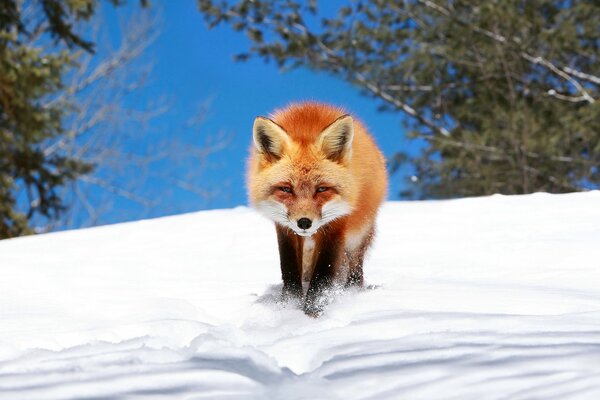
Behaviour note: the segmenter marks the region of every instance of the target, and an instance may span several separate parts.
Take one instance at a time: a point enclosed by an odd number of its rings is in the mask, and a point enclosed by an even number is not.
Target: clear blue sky
[[[341,105],[360,118],[370,129],[386,156],[391,156],[395,151],[416,145],[404,139],[401,115],[396,113],[382,113],[377,111],[378,101],[361,95],[359,89],[333,76],[304,69],[281,72],[274,63],[268,64],[258,59],[243,63],[234,61],[232,56],[246,50],[249,42],[243,33],[234,32],[228,25],[208,30],[193,0],[180,0],[161,3],[160,10],[162,23],[160,36],[149,49],[145,57],[154,60],[155,64],[148,87],[137,96],[142,102],[166,94],[171,100],[171,106],[165,114],[151,122],[149,129],[160,134],[148,136],[150,141],[160,137],[167,138],[187,133],[186,123],[204,102],[209,101],[208,114],[202,123],[194,128],[202,141],[208,136],[224,132],[230,140],[226,148],[210,157],[210,168],[203,174],[202,183],[207,189],[218,190],[221,194],[207,202],[184,192],[177,192],[169,198],[169,207],[157,207],[148,213],[150,217],[209,208],[233,207],[247,204],[244,172],[248,148],[251,142],[251,127],[255,116],[268,114],[274,109],[298,100],[316,100]],[[137,218],[136,205],[116,198],[115,205],[122,210],[106,215],[101,223]],[[124,15],[139,7],[137,2],[131,2],[125,9],[109,10],[105,13],[112,36],[118,35],[117,13]],[[403,182],[402,176],[396,174],[391,177],[390,199],[396,199]],[[158,194],[164,189],[161,182],[154,182]]]

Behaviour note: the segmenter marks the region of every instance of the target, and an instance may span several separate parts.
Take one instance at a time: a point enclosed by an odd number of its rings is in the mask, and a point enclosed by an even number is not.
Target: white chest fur
[[[312,274],[314,265],[313,258],[314,258],[315,242],[312,237],[305,237],[303,246],[302,269],[302,279],[306,282],[310,281]]]

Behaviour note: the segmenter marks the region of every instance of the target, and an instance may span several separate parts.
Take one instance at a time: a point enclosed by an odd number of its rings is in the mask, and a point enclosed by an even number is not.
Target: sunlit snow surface
[[[441,202],[387,203],[380,214],[377,239],[365,266],[366,280],[376,289],[347,293],[337,298],[320,319],[307,318],[296,306],[277,303],[280,281],[275,233],[271,224],[249,209],[219,210],[0,242],[0,399],[116,399],[143,398],[178,399],[600,399],[600,192],[564,195],[501,196]]]

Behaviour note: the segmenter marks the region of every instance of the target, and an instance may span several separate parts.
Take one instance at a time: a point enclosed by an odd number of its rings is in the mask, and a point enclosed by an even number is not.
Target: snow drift
[[[210,399],[450,399],[600,398],[600,192],[561,195],[496,196],[452,201],[387,203],[380,214],[377,239],[365,265],[366,282],[375,289],[349,292],[338,297],[318,320],[306,317],[299,308],[276,301],[281,287],[275,234],[271,223],[246,208],[221,210],[15,239],[0,242],[0,399],[90,399],[169,398]]]

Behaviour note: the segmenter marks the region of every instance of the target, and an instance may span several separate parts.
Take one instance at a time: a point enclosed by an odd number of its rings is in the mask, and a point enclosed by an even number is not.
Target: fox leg
[[[314,250],[317,251],[313,273],[306,296],[304,307],[304,311],[308,316],[317,317],[321,315],[325,306],[327,305],[328,299],[324,294],[325,291],[333,286],[335,278],[341,266],[340,264],[343,258],[343,242],[342,237],[339,233],[329,232],[320,240],[320,246]]]
[[[349,264],[349,272],[347,280],[345,286],[346,288],[353,287],[362,287],[364,283],[363,268],[364,252],[360,253],[354,254],[348,256]]]
[[[347,252],[348,263],[349,271],[347,280],[345,286],[346,288],[351,287],[362,287],[364,283],[363,268],[364,258],[367,250],[371,245],[374,235],[374,228],[371,228],[359,246],[356,250]]]
[[[281,272],[282,272],[283,288],[282,295],[284,299],[295,298],[300,299],[303,293],[301,279],[302,253],[302,238],[296,237],[290,233],[289,229],[276,225],[277,236],[279,248]]]

